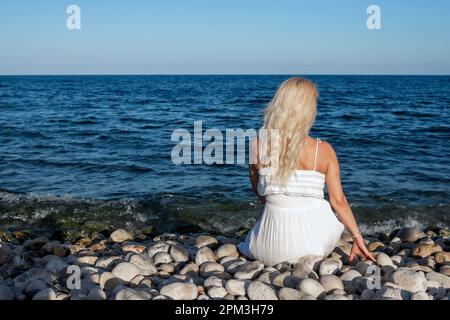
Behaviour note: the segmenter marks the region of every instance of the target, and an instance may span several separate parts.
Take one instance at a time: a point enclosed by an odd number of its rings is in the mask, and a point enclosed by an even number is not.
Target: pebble
[[[351,284],[355,278],[362,277],[362,274],[359,272],[353,269],[350,270],[344,273],[340,276],[340,278],[344,284]]]
[[[324,300],[349,300],[349,298],[343,295],[331,294],[326,296],[325,295]]]
[[[411,297],[411,300],[430,300],[430,299],[429,295],[425,292],[418,292],[414,293]]]
[[[250,262],[243,265],[234,273],[234,277],[238,279],[246,279],[250,280],[256,278],[260,271],[264,269],[264,265],[261,261],[255,260],[257,261]]]
[[[4,285],[0,285],[0,300],[13,300],[14,298],[14,293],[10,287]]]
[[[399,285],[402,288],[412,293],[423,291],[426,291],[427,287],[427,280],[422,272],[416,272],[406,268],[400,268],[392,274],[392,279],[394,283]]]
[[[185,262],[189,261],[189,251],[180,245],[172,245],[170,249],[170,254],[175,262]]]
[[[142,255],[135,254],[130,257],[129,262],[139,268],[141,272],[140,273],[145,276],[150,276],[158,272],[156,268],[151,262],[149,259]]]
[[[324,257],[320,256],[306,256],[299,259],[298,260],[294,267],[294,272],[296,268],[305,271],[309,272],[313,271],[318,272],[319,270],[320,264]]]
[[[300,282],[298,289],[302,292],[309,295],[315,297],[313,298],[317,298],[326,292],[323,286],[317,281],[312,279],[305,279]]]
[[[115,295],[115,300],[148,300],[152,299],[152,295],[150,293],[140,290],[125,287],[117,292]]]
[[[276,294],[274,289],[266,284],[265,284],[260,281],[256,280],[251,282],[248,287],[248,296],[250,300],[278,300],[278,298]]]
[[[449,262],[450,262],[450,252],[439,252],[435,254],[434,257],[435,262],[439,264],[443,264]]]
[[[225,280],[218,277],[214,275],[212,275],[205,279],[203,284],[205,288],[211,287],[214,286],[224,286],[225,284]]]
[[[56,300],[56,295],[55,291],[51,288],[45,288],[37,293],[33,296],[32,300]]]
[[[197,264],[193,263],[188,263],[181,269],[179,273],[182,275],[196,275],[199,271],[199,267]]]
[[[441,252],[442,250],[441,246],[434,244],[426,244],[423,243],[419,244],[413,249],[412,254],[415,257],[420,258],[424,258],[428,257],[437,252]]]
[[[381,252],[376,255],[376,259],[377,263],[381,266],[394,266],[394,264],[391,258],[386,254],[382,252]]]
[[[200,276],[205,277],[205,278],[215,273],[225,271],[225,270],[224,266],[218,263],[210,261],[205,261],[207,262],[202,263],[199,270],[200,272]]]
[[[195,263],[198,265],[200,265],[205,262],[210,261],[215,262],[215,257],[214,253],[209,247],[205,245],[206,246],[202,246],[198,251],[195,257]]]
[[[201,235],[196,238],[196,246],[197,248],[201,248],[205,246],[213,246],[218,244],[218,241],[214,237],[206,235]]]
[[[387,235],[366,237],[366,242],[376,258],[377,264],[367,261],[348,263],[348,254],[351,249],[351,242],[339,240],[334,250],[326,258],[319,256],[308,256],[300,258],[294,263],[283,262],[273,266],[266,266],[260,261],[255,261],[239,255],[236,245],[240,240],[222,237],[163,234],[150,240],[138,232],[135,243],[131,234],[122,229],[115,230],[108,238],[99,233],[90,231],[89,237],[73,234],[69,240],[59,241],[40,236],[33,238],[0,243],[0,300],[24,300],[28,298],[47,300],[165,300],[169,299],[208,300],[212,299],[229,300],[263,299],[302,300],[448,300],[450,296],[450,258],[448,236],[445,230],[429,229],[426,234],[415,228],[402,228]],[[80,266],[81,275],[81,289],[71,289],[65,287],[69,276],[65,270],[72,265]],[[381,287],[377,289],[372,288],[373,276],[379,277]]]
[[[425,233],[416,228],[407,227],[403,227],[397,232],[396,237],[400,238],[401,241],[406,242],[411,242],[413,243],[422,238],[426,236]]]
[[[403,300],[401,289],[388,287],[382,287],[381,289],[377,290],[374,296],[373,295],[373,300]]]
[[[116,277],[124,281],[128,281],[132,280],[135,276],[139,275],[141,272],[139,268],[133,264],[128,262],[122,262],[115,266],[111,273]]]
[[[440,283],[443,288],[449,289],[450,287],[450,277],[444,275],[437,272],[430,272],[426,274],[426,279],[430,281],[430,280],[435,281]]]
[[[126,241],[133,240],[133,236],[128,232],[126,230],[120,229],[118,229],[113,232],[112,232],[110,236],[110,240],[116,243],[121,243]]]
[[[323,287],[326,292],[330,292],[334,290],[344,290],[344,286],[342,280],[338,277],[334,275],[330,274],[325,274],[327,275],[322,275],[320,278],[320,283]]]
[[[246,293],[246,289],[250,283],[250,281],[249,280],[245,280],[229,279],[225,284],[225,288],[229,294],[236,296],[244,296]]]
[[[165,264],[170,263],[173,261],[172,257],[169,253],[165,252],[157,252],[153,257],[153,262],[155,266],[158,266],[160,264]]]
[[[213,286],[209,288],[207,292],[208,296],[213,299],[221,299],[225,297],[228,293],[226,289],[224,287],[220,286]]]
[[[101,288],[97,287],[93,287],[89,289],[89,293],[87,297],[88,300],[106,300],[107,298],[106,294]]]
[[[216,255],[217,259],[220,259],[224,257],[235,257],[235,258],[239,257],[239,253],[238,253],[236,245],[232,244],[222,244],[216,251]]]
[[[328,260],[324,260],[320,265],[319,270],[319,275],[333,275],[337,273],[342,266],[342,263],[343,262],[332,259],[326,259]]]
[[[198,294],[196,285],[191,283],[174,282],[166,285],[161,288],[160,294],[171,298],[175,300],[195,300]]]
[[[169,250],[169,244],[162,242],[158,242],[148,247],[147,250],[149,256],[152,257],[156,254],[160,252],[165,252],[166,254]]]
[[[280,289],[278,294],[280,300],[301,300],[301,299],[303,295],[300,291],[292,288],[287,288],[285,287]]]

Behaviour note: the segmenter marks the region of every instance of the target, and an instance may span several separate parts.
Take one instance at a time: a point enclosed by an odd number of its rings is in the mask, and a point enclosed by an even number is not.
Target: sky
[[[450,0],[344,0],[168,0],[1,0],[0,5],[0,75],[42,74],[445,74],[450,75]],[[66,28],[67,8],[72,3],[81,8],[81,30],[70,30]],[[377,4],[381,10],[381,30],[369,30],[366,25],[368,5]]]

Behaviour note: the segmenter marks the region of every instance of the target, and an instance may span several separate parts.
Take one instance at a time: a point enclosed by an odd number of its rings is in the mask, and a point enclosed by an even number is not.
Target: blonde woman
[[[301,78],[291,78],[283,83],[266,109],[263,128],[271,136],[270,131],[276,129],[278,135],[277,144],[269,139],[265,143],[265,147],[261,147],[262,142],[256,140],[253,144],[254,158],[259,160],[250,165],[250,180],[254,191],[265,204],[263,215],[247,235],[245,241],[239,244],[240,251],[248,257],[261,260],[269,267],[285,261],[294,262],[299,258],[308,255],[327,256],[334,248],[346,226],[354,239],[350,260],[358,256],[375,261],[373,257],[367,249],[342,189],[338,160],[331,144],[309,136],[309,132],[315,120],[318,94],[317,88],[311,81]],[[268,150],[276,151],[274,161],[276,166],[260,159],[265,159],[262,152],[267,156]],[[326,182],[331,204],[324,198],[324,188]],[[339,221],[333,211],[331,205],[339,217]],[[265,170],[270,167],[276,168],[276,170]]]

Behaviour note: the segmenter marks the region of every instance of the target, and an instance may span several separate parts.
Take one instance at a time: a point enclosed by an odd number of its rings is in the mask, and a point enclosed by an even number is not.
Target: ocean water
[[[174,165],[171,160],[171,152],[176,143],[170,140],[174,129],[186,129],[193,133],[193,121],[203,121],[203,129],[257,129],[262,125],[264,107],[269,102],[277,87],[287,76],[22,76],[10,77],[2,76],[0,83],[0,228],[29,228],[97,219],[126,224],[154,224],[166,231],[197,228],[214,232],[231,233],[250,225],[261,215],[261,207],[250,190],[247,165]],[[320,95],[317,120],[310,135],[330,142],[334,146],[341,164],[341,176],[344,190],[355,214],[365,230],[376,231],[388,230],[400,225],[430,225],[450,226],[450,76],[309,76],[319,85]]]

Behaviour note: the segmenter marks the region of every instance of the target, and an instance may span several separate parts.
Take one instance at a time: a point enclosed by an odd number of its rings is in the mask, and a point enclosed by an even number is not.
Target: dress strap
[[[321,141],[318,137],[317,139],[316,148],[314,162],[314,171],[316,171],[316,166],[318,151],[319,144]]]

